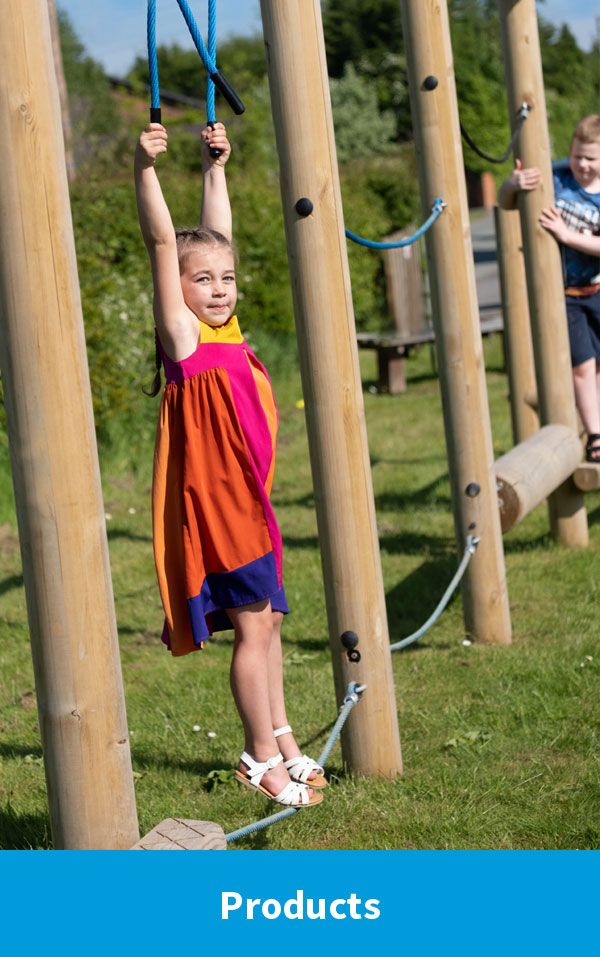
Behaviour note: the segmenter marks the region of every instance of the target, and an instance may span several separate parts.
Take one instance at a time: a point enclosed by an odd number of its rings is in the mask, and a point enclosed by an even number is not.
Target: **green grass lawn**
[[[392,656],[405,770],[397,780],[363,779],[345,773],[338,742],[329,761],[331,781],[324,803],[237,843],[236,847],[281,849],[308,848],[600,848],[600,646],[596,616],[600,575],[600,498],[594,493],[587,498],[591,544],[588,550],[566,550],[550,541],[544,504],[504,539],[514,635],[511,647],[465,645],[460,595],[453,600],[437,625],[416,645]],[[200,654],[173,660],[159,642],[162,617],[152,564],[149,501],[151,450],[136,474],[105,462],[104,486],[115,597],[141,833],[168,816],[215,820],[228,833],[277,809],[239,786],[225,773],[216,785],[208,774],[216,768],[231,772],[241,751],[241,731],[228,688],[231,637],[219,638]],[[418,628],[434,608],[460,560],[454,539],[438,384],[426,348],[409,361],[409,391],[397,397],[373,395],[374,358],[362,355],[369,437],[391,640],[395,642]],[[337,713],[327,635],[322,578],[303,413],[295,405],[301,394],[298,376],[287,371],[276,376],[281,425],[274,503],[284,535],[286,591],[293,611],[284,625],[285,673],[290,716],[302,746],[317,757]],[[0,513],[0,848],[43,848],[51,845],[18,541],[14,520],[7,505]],[[506,379],[501,368],[501,344],[498,337],[485,343],[496,455],[511,446]],[[8,501],[6,469],[2,470],[0,503]]]

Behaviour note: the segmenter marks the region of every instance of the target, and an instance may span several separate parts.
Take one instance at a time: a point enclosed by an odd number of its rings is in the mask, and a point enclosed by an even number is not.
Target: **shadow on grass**
[[[0,809],[0,850],[17,850],[50,849],[51,845],[49,816],[45,814],[18,814],[9,803]]]
[[[421,533],[417,534],[411,533],[401,533],[393,535],[380,535],[379,540],[381,550],[390,554],[417,555],[427,553],[427,562],[445,559],[453,568],[452,575],[461,557],[453,550],[453,543],[449,541],[447,537],[437,537]]]
[[[125,539],[132,542],[152,543],[152,536],[140,535],[123,528],[112,528],[107,531],[107,537],[109,541],[121,539]]]
[[[11,759],[15,759],[21,757],[32,756],[36,758],[40,758],[44,755],[39,744],[31,746],[10,744],[8,743],[0,743],[0,757]]]
[[[445,557],[426,561],[386,594],[386,603],[391,643],[394,643],[415,632],[430,617],[446,589],[457,568],[456,558]],[[408,646],[406,651],[422,649],[427,646],[422,639],[413,645]],[[436,643],[437,648],[449,648],[447,644]],[[457,589],[449,604],[456,599]]]
[[[422,506],[429,506],[434,505],[450,509],[451,505],[451,500],[448,490],[448,475],[444,473],[419,489],[405,492],[386,492],[375,496],[375,503],[377,511],[397,511]]]
[[[14,575],[9,577],[0,583],[0,596],[14,589],[22,588],[24,583],[23,575]]]
[[[517,539],[513,540],[505,538],[503,540],[503,545],[505,554],[518,554],[531,551],[545,551],[551,548],[554,543],[550,533],[546,533],[531,539]]]
[[[600,505],[592,511],[588,511],[588,524],[596,524],[600,523]]]
[[[421,488],[405,493],[385,493],[375,496],[376,509],[384,511],[395,511],[421,505],[438,505],[449,508],[452,502],[448,493],[448,476],[445,472]],[[273,496],[273,503],[276,508],[289,507],[303,507],[315,510],[314,493],[310,492],[296,498],[290,499]],[[412,465],[421,466],[427,463],[427,458],[411,459],[378,457],[371,462],[372,467],[381,464],[396,464],[400,466],[407,466]]]

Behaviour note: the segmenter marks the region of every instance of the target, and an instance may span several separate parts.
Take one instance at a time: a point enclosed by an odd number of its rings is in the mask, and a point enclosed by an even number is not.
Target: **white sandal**
[[[291,781],[275,796],[260,783],[263,776],[266,772],[276,767],[283,761],[283,757],[280,753],[264,762],[256,762],[248,753],[243,752],[240,759],[249,768],[246,773],[236,769],[235,775],[236,779],[250,789],[255,790],[272,800],[285,806],[300,807],[313,806],[322,802],[323,795],[315,792],[309,795],[309,788],[308,784]]]
[[[294,757],[284,762],[285,766],[293,780],[309,786],[316,789],[324,789],[327,785],[327,781],[324,775],[324,769],[320,766],[311,758],[304,753],[303,755]],[[275,738],[287,733],[292,733],[291,725],[287,725],[274,730],[274,734]],[[309,775],[314,771],[315,777],[309,780]]]

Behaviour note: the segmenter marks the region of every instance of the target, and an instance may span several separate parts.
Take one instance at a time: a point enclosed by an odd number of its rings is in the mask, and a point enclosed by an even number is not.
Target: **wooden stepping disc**
[[[163,820],[130,849],[135,850],[225,850],[227,846],[223,829],[217,823],[192,820],[172,819]]]

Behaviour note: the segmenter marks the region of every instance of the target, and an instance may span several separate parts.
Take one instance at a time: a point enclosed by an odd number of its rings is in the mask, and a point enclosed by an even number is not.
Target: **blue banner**
[[[390,948],[390,954],[447,955],[545,955],[597,952],[597,919],[598,852],[324,851],[229,851],[161,852],[0,852],[3,952],[56,950],[109,957],[125,954],[201,954],[212,944],[221,954],[274,952],[276,947],[319,952],[327,945],[364,952],[368,947]]]

